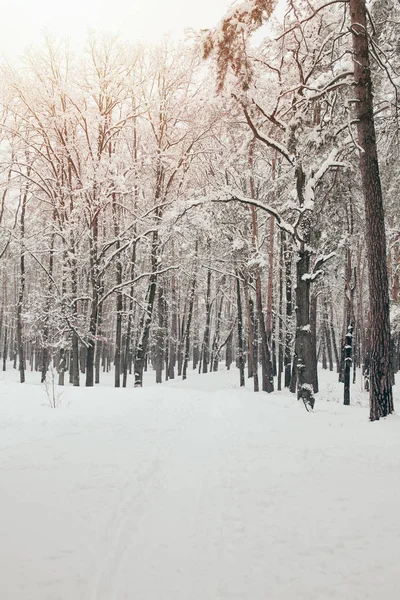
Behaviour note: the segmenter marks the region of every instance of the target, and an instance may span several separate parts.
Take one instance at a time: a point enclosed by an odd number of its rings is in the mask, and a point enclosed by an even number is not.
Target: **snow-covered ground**
[[[363,394],[357,391],[354,406],[344,407],[339,403],[342,390],[331,373],[325,374],[315,412],[309,413],[287,393],[253,394],[250,381],[247,389],[238,389],[237,371],[198,376],[190,371],[188,380],[155,385],[150,374],[143,389],[113,390],[110,376],[102,386],[91,389],[65,387],[59,408],[51,409],[37,375],[28,374],[30,383],[19,385],[15,371],[0,374],[0,600],[379,600],[398,600],[400,592],[399,544],[400,534],[400,420],[398,415],[370,424]]]

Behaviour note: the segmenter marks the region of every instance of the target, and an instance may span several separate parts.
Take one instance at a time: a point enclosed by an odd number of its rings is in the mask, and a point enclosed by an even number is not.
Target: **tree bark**
[[[370,420],[374,421],[393,412],[393,401],[390,362],[390,336],[389,291],[386,248],[386,236],[382,192],[379,168],[373,108],[373,100],[365,0],[350,0],[351,30],[352,31],[356,105],[360,168],[364,196],[369,284],[370,310]]]
[[[292,252],[286,240],[286,236],[285,232],[282,232],[282,240],[284,252],[285,274],[285,286],[286,290],[285,299],[286,303],[285,336],[284,365],[284,387],[289,389],[291,382],[292,335],[293,304],[292,301],[292,277],[291,273],[292,257]]]
[[[245,386],[245,380],[244,357],[244,351],[243,328],[243,320],[242,305],[240,287],[240,281],[238,275],[236,278],[237,306],[238,320],[238,363],[240,379],[240,387]]]
[[[134,365],[134,387],[142,387],[143,383],[143,374],[150,333],[157,282],[157,269],[159,265],[159,244],[158,233],[156,230],[153,235],[151,261],[152,269],[148,284],[146,308],[141,318],[139,326],[139,333],[140,337],[136,351]]]
[[[196,274],[194,271],[190,292],[188,312],[184,337],[184,357],[182,373],[182,379],[185,380],[187,376],[187,369],[189,361],[190,347],[190,333],[193,311],[195,295],[196,287]],[[197,253],[197,245],[196,247],[196,255]]]
[[[206,321],[203,340],[202,351],[202,373],[208,373],[208,366],[210,358],[210,345],[211,313],[211,270],[208,268],[207,275],[206,305]]]
[[[28,188],[26,184],[23,194],[21,210],[20,221],[21,250],[20,255],[20,278],[17,307],[17,340],[19,363],[20,382],[25,383],[25,362],[23,338],[23,334],[22,311],[24,299],[26,282],[25,263],[25,224],[26,208],[28,192]]]

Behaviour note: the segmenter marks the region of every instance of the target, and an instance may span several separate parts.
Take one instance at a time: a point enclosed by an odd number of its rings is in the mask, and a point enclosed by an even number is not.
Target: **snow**
[[[397,599],[400,582],[397,553],[400,528],[398,500],[400,496],[400,419],[395,415],[375,423],[368,422],[367,400],[358,385],[352,386],[352,407],[341,406],[342,389],[333,373],[324,372],[313,414],[287,392],[253,394],[250,381],[245,389],[239,389],[237,370],[201,376],[190,371],[187,380],[155,385],[149,373],[144,389],[112,389],[112,375],[106,377],[104,385],[92,389],[65,387],[58,409],[51,409],[37,374],[28,373],[28,384],[18,385],[15,370],[0,374],[0,482],[0,598],[10,600],[262,600]]]

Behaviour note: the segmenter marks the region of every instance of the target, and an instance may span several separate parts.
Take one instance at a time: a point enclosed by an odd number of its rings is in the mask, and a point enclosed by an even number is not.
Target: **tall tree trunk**
[[[168,376],[170,379],[174,379],[175,375],[175,368],[177,356],[178,328],[177,302],[176,281],[176,277],[173,272],[171,279],[171,329],[170,334],[169,353]],[[174,248],[172,245],[172,256],[174,256]]]
[[[284,366],[284,387],[289,388],[291,384],[292,333],[293,306],[292,299],[292,277],[291,273],[292,263],[292,251],[286,240],[286,234],[282,231],[282,239],[284,251],[285,275],[285,287],[286,293],[285,297],[286,305],[286,313],[285,326],[286,330],[285,335]]]
[[[134,286],[133,283],[130,287],[130,293],[128,309],[127,326],[125,340],[124,362],[123,367],[123,387],[125,388],[127,384],[128,371],[130,368],[132,360],[132,331],[134,312]],[[130,279],[132,282],[135,276],[136,258],[136,241],[133,245],[130,263]]]
[[[41,379],[41,383],[45,382],[48,368],[50,362],[49,349],[49,314],[51,305],[52,297],[54,262],[54,250],[55,234],[53,229],[51,236],[49,254],[49,270],[48,268],[49,279],[47,285],[47,297],[45,303],[45,312],[43,332],[42,353]]]
[[[281,390],[282,388],[283,358],[284,346],[283,312],[283,258],[284,252],[283,237],[283,233],[281,230],[280,243],[279,275],[279,290],[278,313],[278,358],[277,381],[277,389]]]
[[[345,338],[345,357],[344,380],[344,405],[350,405],[350,379],[352,360],[352,351],[353,329],[353,325],[350,323],[348,326]]]
[[[332,350],[331,333],[329,323],[328,308],[328,304],[325,296],[323,303],[323,330],[325,338],[329,366],[329,370],[333,372],[333,359]]]
[[[159,266],[159,244],[158,231],[154,231],[153,235],[151,257],[151,273],[148,286],[147,294],[146,307],[141,318],[139,326],[139,339],[135,354],[134,367],[134,387],[142,387],[143,383],[143,374],[149,339],[157,284],[157,270]]]
[[[310,319],[310,259],[311,255],[308,247],[311,231],[310,216],[303,212],[301,223],[302,236],[298,243],[298,253],[296,265],[296,325],[295,358],[297,377],[298,398],[313,407],[314,403],[316,360],[316,353],[313,348],[313,340]],[[305,175],[301,164],[299,163],[296,169],[296,180],[297,194],[300,208],[304,206],[304,197]]]
[[[370,306],[370,419],[374,421],[393,412],[393,401],[390,362],[390,337],[389,292],[386,249],[386,236],[382,192],[379,168],[373,108],[372,84],[369,55],[366,8],[366,0],[350,0],[351,29],[353,42],[355,87],[358,141],[361,150],[359,154],[362,183],[364,195],[366,230],[366,242],[368,262]]]
[[[3,352],[3,362],[2,371],[6,371],[7,366],[7,362],[8,342],[8,327],[7,322],[4,329]]]
[[[132,332],[134,313],[134,284],[131,284],[130,288],[130,292],[125,341],[125,345],[123,369],[123,387],[127,387],[127,381],[128,371],[131,372],[131,368],[133,356],[132,343]],[[139,187],[137,181],[138,174],[136,170],[137,168],[138,149],[137,126],[136,116],[133,121],[133,161],[135,169],[134,198],[133,208],[135,213],[136,213],[139,194]],[[135,223],[133,230],[134,241],[132,248],[132,252],[130,262],[130,280],[133,281],[135,277],[136,259],[136,245],[137,227]]]
[[[97,329],[98,320],[99,298],[99,289],[100,285],[98,255],[97,251],[98,235],[98,215],[93,220],[93,226],[90,242],[90,254],[91,274],[92,294],[89,321],[89,330],[87,342],[85,362],[86,381],[85,383],[86,387],[93,387],[94,383],[94,369],[95,349]]]
[[[200,358],[200,347],[199,324],[199,302],[198,293],[195,297],[194,315],[195,327],[194,325],[193,344],[193,370],[196,370],[198,366]]]
[[[98,324],[97,328],[98,332],[96,344],[95,355],[95,384],[100,384],[100,376],[101,358],[103,351],[103,346],[104,346],[102,326],[103,314],[103,305],[101,304],[98,311]]]
[[[211,321],[211,270],[208,268],[207,275],[206,305],[206,321],[203,340],[202,351],[202,373],[208,373],[208,366],[210,359],[210,343]]]
[[[244,356],[244,350],[243,327],[243,317],[241,296],[240,287],[240,281],[237,273],[236,282],[237,305],[238,321],[238,362],[240,381],[240,387],[245,386],[245,379]]]
[[[214,372],[218,371],[218,367],[220,356],[219,357],[220,334],[222,314],[224,296],[222,295],[220,300],[219,307],[216,301],[216,312],[217,310],[216,318],[216,322],[214,336],[212,345],[211,366],[212,371]]]
[[[22,313],[25,291],[26,282],[25,263],[25,224],[26,208],[28,193],[28,186],[26,185],[23,193],[21,209],[20,222],[21,249],[20,254],[20,277],[18,297],[17,308],[17,340],[19,364],[20,382],[25,383],[25,362],[23,338],[23,332]]]
[[[121,378],[121,374],[123,370],[122,359],[122,329],[123,307],[123,297],[120,287],[116,293],[116,323],[115,346],[114,365],[115,369],[114,374],[114,387],[120,387]],[[117,240],[116,245],[116,251],[120,251],[121,243],[119,237],[119,226],[118,217],[119,217],[116,205],[116,194],[113,194],[113,207],[114,229],[114,233]],[[123,269],[121,257],[119,254],[116,258],[115,275],[115,282],[117,286],[121,286],[122,283]]]
[[[299,398],[313,406],[314,402],[314,363],[315,358],[312,347],[312,340],[310,318],[310,281],[306,276],[310,270],[310,253],[304,242],[301,242],[297,260],[296,315],[296,333],[295,352],[297,379],[298,397]]]
[[[182,373],[182,379],[185,380],[187,376],[187,369],[189,361],[190,347],[190,334],[194,303],[196,287],[196,271],[195,271],[192,278],[192,282],[190,292],[188,309],[188,313],[186,321],[186,325],[184,337],[184,357]],[[197,243],[196,246],[196,250],[195,254],[197,255]]]
[[[262,386],[262,391],[272,392],[274,388],[273,381],[273,376],[270,347],[270,342],[266,325],[263,308],[261,279],[259,266],[257,266],[254,274],[256,286],[256,302],[258,325],[261,343]],[[253,251],[258,254],[258,229],[256,208],[252,205],[251,209],[252,223],[252,233]],[[251,198],[255,199],[256,195],[255,192],[254,177],[252,173],[254,154],[254,146],[255,140],[253,140],[249,148],[249,165],[251,170],[250,185],[250,190]],[[273,257],[270,252],[270,276],[268,290],[268,298],[269,300],[268,307],[270,319],[272,324],[272,273]],[[273,240],[273,233],[274,223],[271,216],[270,227],[270,231]]]
[[[317,364],[317,355],[316,351],[317,341],[317,307],[318,297],[317,293],[311,294],[310,311],[310,323],[311,343],[312,361],[311,359],[312,379],[312,383],[315,394],[319,391],[318,377]]]
[[[258,322],[256,316],[255,317],[254,303],[252,298],[249,298],[249,311],[251,326],[253,333],[252,339],[251,350],[253,366],[253,382],[254,392],[259,392],[258,362],[258,347],[259,343],[258,336]]]
[[[268,274],[267,300],[266,323],[267,338],[270,348],[272,345],[272,326],[273,304],[273,288],[274,254],[274,228],[275,220],[273,216],[270,216],[269,244]]]
[[[248,277],[245,277],[244,286],[243,284],[244,292],[244,297],[246,306],[247,320],[248,342],[248,348],[247,373],[247,377],[252,378],[254,374],[254,366],[258,366],[253,364],[253,360],[254,330],[254,304],[252,305],[253,315],[251,317],[251,307],[250,305],[252,301],[250,296],[249,291]]]
[[[164,294],[164,287],[161,282],[158,287],[157,310],[158,324],[155,339],[155,361],[156,383],[162,383],[162,374],[164,363],[166,336],[166,332],[165,328],[166,324],[166,304]]]
[[[80,385],[79,354],[79,337],[77,332],[78,322],[78,302],[77,298],[78,294],[78,283],[77,262],[75,250],[75,244],[73,232],[71,228],[70,239],[71,267],[71,290],[72,312],[73,322],[75,328],[71,335],[71,350],[70,373],[70,377],[71,381],[75,387]]]
[[[335,331],[333,313],[333,304],[334,303],[330,302],[330,329],[333,349],[334,351],[336,366],[336,371],[339,375],[340,371],[340,361]]]

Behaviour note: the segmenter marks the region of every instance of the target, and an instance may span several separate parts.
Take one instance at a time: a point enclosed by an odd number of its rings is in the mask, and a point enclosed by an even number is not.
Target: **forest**
[[[334,371],[343,385],[343,403],[350,404],[353,383],[370,393],[370,420],[377,420],[394,411],[392,389],[400,363],[400,268],[399,165],[400,4],[392,0],[314,2],[290,0],[283,9],[271,0],[247,0],[233,5],[213,30],[191,32],[182,45],[167,39],[158,45],[129,44],[112,35],[89,33],[85,55],[75,55],[66,42],[46,37],[41,46],[27,50],[18,66],[2,60],[0,79],[0,348],[3,370],[15,368],[22,384],[29,369],[43,382],[56,373],[58,385],[88,386],[101,384],[103,372],[113,372],[115,387],[142,387],[144,371],[153,369],[156,382],[191,377],[193,369],[203,374],[220,369],[238,369],[238,384],[269,393],[288,387],[310,411],[318,400],[318,376],[322,370]]]

